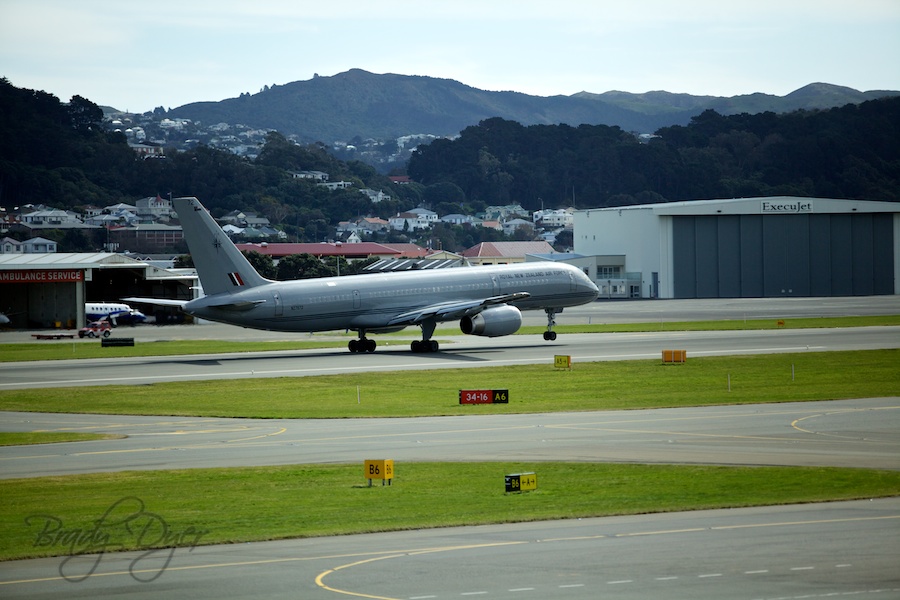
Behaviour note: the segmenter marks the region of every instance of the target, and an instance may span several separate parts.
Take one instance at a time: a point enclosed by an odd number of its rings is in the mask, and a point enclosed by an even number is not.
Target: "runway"
[[[0,363],[0,390],[118,384],[141,384],[170,381],[194,381],[206,379],[248,379],[270,377],[295,377],[362,372],[486,367],[525,364],[553,364],[554,354],[570,355],[573,363],[584,362],[660,358],[662,348],[686,349],[688,357],[721,355],[894,348],[900,347],[900,336],[894,327],[863,327],[846,329],[795,329],[748,331],[721,331],[581,334],[561,335],[556,342],[545,342],[538,336],[510,336],[498,338],[474,338],[468,335],[441,339],[441,353],[416,354],[409,352],[408,341],[384,340],[373,354],[353,354],[344,349],[329,349],[137,358],[118,358],[40,362]]]
[[[0,593],[4,598],[121,597],[148,599],[179,597],[218,600],[222,598],[333,599],[351,597],[387,600],[506,599],[572,599],[763,600],[862,596],[886,600],[900,597],[900,573],[895,566],[899,548],[900,500],[894,499],[528,523],[510,525],[454,528],[179,549],[174,551],[134,552],[85,557],[64,563],[58,558],[0,563]],[[97,568],[93,577],[82,579],[91,568]]]
[[[701,598],[763,600],[849,596],[900,598],[896,558],[900,553],[900,498],[879,500],[472,527],[179,549],[175,551],[96,555],[68,561],[58,558],[0,563],[0,596],[7,598],[95,597],[298,598],[354,597],[415,600],[476,597],[495,598]],[[841,466],[900,470],[900,398],[662,410],[407,419],[263,420],[0,413],[0,431],[97,431],[127,435],[122,440],[0,448],[0,476],[8,478],[131,470],[358,461],[374,455],[392,457],[398,463],[414,460],[592,461]],[[658,358],[662,347],[687,348],[688,356],[900,347],[896,329],[874,327],[843,330],[776,330],[757,332],[561,335],[555,345],[521,336],[491,340],[453,337],[437,355],[412,355],[405,346],[382,346],[372,355],[354,355],[338,350],[93,361],[57,361],[53,365],[21,363],[0,366],[0,389],[240,377],[305,376],[366,370],[461,368],[548,361],[557,353],[570,354],[574,361]],[[718,304],[718,314],[742,312],[750,318],[806,308],[825,312],[874,310],[871,304],[831,299],[787,299],[774,302]],[[680,314],[714,310],[701,300],[697,306],[684,302]],[[600,304],[570,318],[594,320]],[[897,314],[893,296],[882,314]],[[78,581],[96,563],[96,575]],[[648,320],[665,319],[643,311]],[[155,336],[168,328],[151,328]]]
[[[836,466],[900,470],[900,398],[600,412],[419,418],[290,420],[191,418],[17,413],[0,413],[0,431],[86,431],[125,435],[125,439],[3,448],[0,454],[2,479],[97,472],[318,463],[359,463],[374,456],[393,458],[398,466],[407,461],[563,461],[805,466]]]

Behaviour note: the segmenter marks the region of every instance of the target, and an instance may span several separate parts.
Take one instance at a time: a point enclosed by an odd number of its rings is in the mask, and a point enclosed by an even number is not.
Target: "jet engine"
[[[522,323],[521,312],[515,306],[503,305],[487,309],[473,316],[463,317],[460,322],[460,329],[464,334],[491,337],[495,337],[513,334],[519,329]]]

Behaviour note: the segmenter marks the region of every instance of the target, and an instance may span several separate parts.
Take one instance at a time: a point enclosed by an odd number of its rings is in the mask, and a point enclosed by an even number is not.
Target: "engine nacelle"
[[[491,337],[505,336],[515,333],[520,327],[522,323],[521,312],[515,306],[503,305],[487,309],[471,317],[467,316],[462,318],[460,322],[460,329],[464,334]]]

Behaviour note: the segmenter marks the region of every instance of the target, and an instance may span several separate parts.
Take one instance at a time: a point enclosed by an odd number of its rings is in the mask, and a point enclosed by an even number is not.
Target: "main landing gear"
[[[359,339],[355,340],[351,340],[348,344],[348,349],[354,353],[363,353],[367,352],[371,353],[375,351],[377,345],[375,340],[369,339],[365,337],[365,330],[359,330]]]
[[[411,351],[415,353],[430,353],[439,351],[439,343],[435,340],[431,340],[431,336],[432,336],[436,327],[436,320],[430,319],[421,323],[423,338],[422,340],[415,340],[410,343]]]
[[[557,333],[551,330],[556,324],[554,316],[563,310],[561,308],[557,309],[549,308],[545,310],[548,320],[547,330],[543,334],[543,339],[546,341],[555,341],[557,338]]]

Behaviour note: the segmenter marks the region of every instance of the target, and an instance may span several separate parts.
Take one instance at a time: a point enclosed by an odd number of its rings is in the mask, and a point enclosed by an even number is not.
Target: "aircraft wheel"
[[[353,339],[355,340],[350,340],[348,344],[348,348],[350,352],[355,353],[358,351],[358,344],[357,340]]]
[[[413,340],[410,345],[411,351],[415,353],[417,353],[421,352],[421,342],[418,340]]]
[[[375,340],[366,339],[364,344],[366,353],[367,352],[372,353],[376,350],[377,344]]]
[[[433,340],[429,341],[429,351],[432,352],[438,352],[439,348],[439,344],[436,340]]]
[[[557,333],[552,331],[546,331],[543,335],[545,341],[555,341],[557,338]]]

